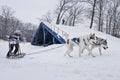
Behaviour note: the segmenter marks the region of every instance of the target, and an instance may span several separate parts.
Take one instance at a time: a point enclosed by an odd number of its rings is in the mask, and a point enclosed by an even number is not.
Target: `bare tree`
[[[9,34],[14,32],[15,30],[19,28],[19,24],[20,22],[17,18],[13,17],[11,17],[11,18],[8,25],[9,25],[7,30]]]
[[[80,22],[81,20],[80,21],[81,17],[81,16],[84,10],[83,5],[80,4],[82,3],[77,3],[77,4],[73,6],[74,7],[69,10],[67,15],[69,16],[66,16],[66,24],[67,22],[69,26],[75,26],[75,24]]]
[[[112,26],[113,14],[113,9],[112,4],[114,4],[110,1],[112,0],[108,0],[106,12],[106,32],[107,34],[111,34]]]
[[[94,0],[93,3],[92,15],[91,19],[90,28],[92,28],[94,17],[96,4],[96,0]]]
[[[101,31],[102,33],[103,27],[103,18],[102,20],[103,12],[102,14],[103,10],[103,0],[99,0],[99,11],[98,22],[99,20],[98,27],[98,31]]]
[[[3,18],[0,14],[0,40],[2,37],[2,26],[3,22]]]
[[[103,20],[107,20],[105,17],[106,10],[107,6],[106,7],[108,0],[88,0],[89,2],[93,7],[91,8],[93,8],[92,11],[92,15],[91,19],[90,28],[92,28],[93,22],[94,21],[97,25],[99,27],[96,27],[98,31],[99,31],[103,32],[104,26],[105,21]],[[108,26],[108,23],[107,24]]]
[[[31,39],[37,27],[35,27],[37,26],[30,23],[24,23],[15,17],[13,15],[14,11],[10,8],[6,6],[4,6],[1,8],[0,23],[0,38],[3,39],[5,38],[5,35],[10,34],[12,34],[15,30],[19,29],[17,30],[21,30],[22,34],[22,36],[27,38],[27,41],[31,41]]]
[[[73,7],[73,21],[72,26],[74,26],[76,22],[80,22],[80,17],[81,19],[80,15],[81,16],[84,10],[83,6],[78,5],[80,6],[77,5]]]
[[[1,8],[2,14],[1,14],[3,17],[2,30],[2,38],[4,38],[7,33],[7,28],[9,27],[8,23],[9,24],[10,19],[13,15],[14,11],[10,8],[7,6],[2,6],[2,10]]]
[[[37,27],[35,27],[37,26],[32,24],[32,23],[24,23],[22,29],[21,28],[22,34],[22,36],[26,38],[28,42],[31,42],[31,40],[34,34]]]
[[[60,0],[58,5],[57,6],[56,11],[55,9],[57,16],[56,24],[59,24],[62,18],[65,13],[65,11],[66,13],[68,9],[69,11],[70,7],[71,9],[74,4],[73,3],[74,0]]]
[[[50,23],[54,20],[53,19],[50,11],[45,14],[47,15],[43,15],[42,18],[38,19],[41,21],[44,21]]]
[[[120,10],[117,14],[116,27],[116,32],[115,30],[116,34],[115,32],[116,36],[116,37],[120,37]]]
[[[107,10],[106,21],[106,33],[110,34],[114,36],[119,36],[120,37],[119,35],[120,31],[119,33],[120,29],[119,31],[120,27],[119,29],[120,17],[120,0],[108,0],[108,2],[107,6],[108,4],[107,8],[106,12]]]
[[[120,5],[120,1],[118,0],[113,0],[114,4],[113,5],[113,30],[112,35],[115,36],[116,36],[116,32],[117,26],[116,28],[117,22],[117,17],[120,16],[116,14],[118,14],[119,7]]]
[[[98,24],[97,23],[98,29],[98,31],[104,32],[103,31],[104,27],[103,29],[104,24],[105,20],[104,22],[105,18],[105,14],[106,10],[107,0],[97,0],[96,7],[96,16]]]
[[[65,13],[65,17],[64,17],[66,21],[65,20],[65,25],[71,25],[72,20],[71,19],[71,18],[73,14],[73,12],[71,8],[66,15]]]

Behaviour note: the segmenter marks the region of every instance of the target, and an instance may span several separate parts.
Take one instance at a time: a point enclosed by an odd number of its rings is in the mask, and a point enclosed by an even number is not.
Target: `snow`
[[[94,58],[90,56],[88,56],[88,52],[87,50],[83,52],[85,53],[80,57],[78,55],[78,49],[76,46],[71,54],[73,57],[71,58],[67,56],[64,56],[66,50],[66,46],[63,44],[57,44],[51,45],[47,47],[38,46],[34,46],[29,43],[20,43],[20,45],[21,51],[27,53],[27,54],[24,58],[20,59],[6,59],[5,56],[8,50],[8,42],[1,40],[0,41],[0,79],[3,80],[119,80],[120,78],[120,48],[119,50],[120,44],[120,39],[116,38],[106,34],[85,28],[80,25],[81,26],[74,27],[59,25],[55,25],[58,27],[63,30],[70,35],[70,38],[88,34],[91,33],[95,33],[96,35],[105,39],[107,39],[109,48],[106,50],[102,50],[103,55],[101,57],[99,54],[97,49],[95,49],[94,48],[93,53],[96,57]]]

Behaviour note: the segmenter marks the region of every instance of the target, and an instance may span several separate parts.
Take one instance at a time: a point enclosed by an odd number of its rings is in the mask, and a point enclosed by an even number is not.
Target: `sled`
[[[25,53],[19,53],[21,54],[11,55],[12,56],[6,58],[10,59],[17,59],[22,58],[27,54]]]

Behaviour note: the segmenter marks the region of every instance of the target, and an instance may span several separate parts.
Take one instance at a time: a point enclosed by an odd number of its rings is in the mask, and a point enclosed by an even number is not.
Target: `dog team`
[[[92,51],[94,48],[98,48],[100,55],[102,55],[101,49],[104,48],[102,49],[107,49],[108,48],[107,44],[107,40],[104,39],[96,36],[95,34],[88,34],[90,35],[81,36],[77,38],[74,38],[70,39],[69,40],[68,35],[64,35],[66,38],[66,44],[67,50],[65,54],[65,55],[69,55],[67,56],[72,57],[70,53],[73,51],[73,47],[76,46],[79,48],[79,56],[81,56],[81,55],[84,51],[86,48],[88,51],[90,56],[91,55],[93,57],[95,57],[92,52]]]

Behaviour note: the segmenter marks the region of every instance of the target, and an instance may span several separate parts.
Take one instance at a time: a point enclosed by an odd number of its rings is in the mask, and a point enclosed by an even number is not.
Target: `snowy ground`
[[[61,30],[63,27],[65,31],[70,34],[71,37],[76,36],[82,35],[90,33],[96,33],[97,36],[104,38],[108,40],[108,45],[109,47],[110,48],[105,51],[104,50],[102,51],[103,55],[101,57],[98,53],[98,50],[96,49],[93,50],[93,52],[96,57],[94,58],[90,56],[88,56],[88,52],[84,50],[84,54],[80,58],[78,55],[78,49],[79,48],[75,47],[73,53],[72,51],[73,58],[69,58],[68,56],[64,56],[65,50],[66,52],[66,48],[65,46],[60,44],[48,46],[48,47],[33,46],[28,43],[25,44],[23,43],[20,44],[21,48],[21,51],[26,53],[29,54],[36,52],[36,54],[28,55],[21,59],[16,59],[14,60],[10,59],[6,59],[5,56],[8,50],[8,43],[4,41],[0,40],[0,79],[3,80],[120,80],[120,48],[119,50],[120,44],[120,39],[115,38],[111,36],[99,32],[93,31],[95,30],[90,30],[86,28],[76,27],[73,28],[61,26]],[[62,46],[58,48],[56,48],[58,46]],[[40,52],[43,51],[44,51],[46,52]],[[47,51],[44,50],[49,50]]]

